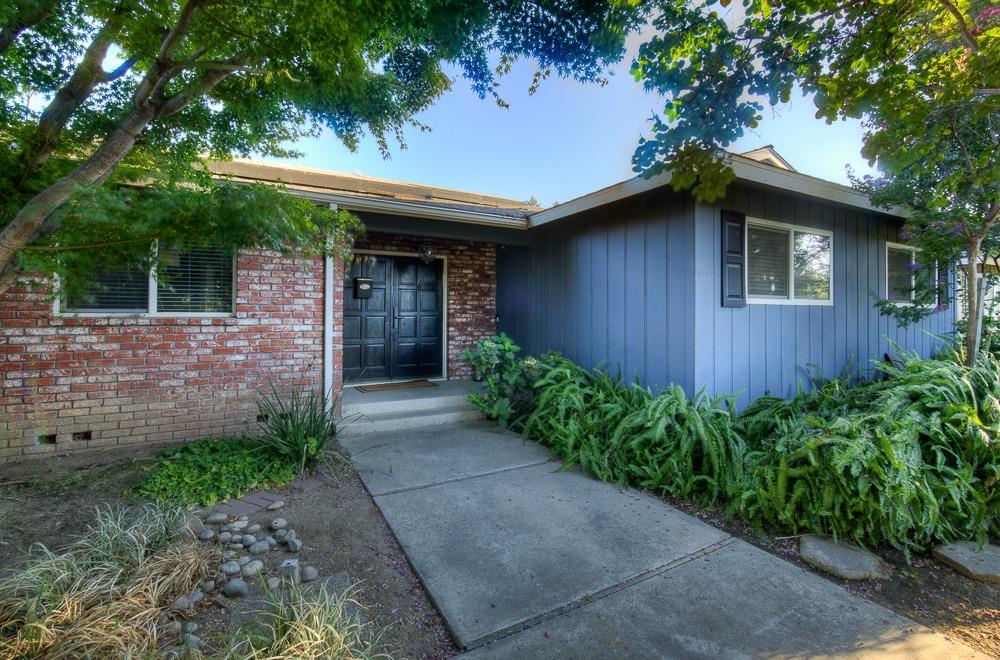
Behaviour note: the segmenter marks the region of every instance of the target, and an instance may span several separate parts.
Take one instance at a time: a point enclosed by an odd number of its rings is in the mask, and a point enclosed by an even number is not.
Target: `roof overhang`
[[[784,192],[801,195],[869,211],[901,217],[906,217],[905,211],[899,208],[888,211],[874,207],[867,196],[850,187],[792,171],[779,168],[737,155],[729,155],[726,160],[733,169],[737,181],[763,186]],[[529,226],[537,226],[668,185],[672,175],[669,170],[652,177],[636,177],[547,209],[533,213],[528,218]]]
[[[525,230],[528,226],[527,218],[522,218],[476,210],[453,208],[422,203],[388,199],[371,198],[351,195],[305,190],[286,185],[285,190],[291,194],[325,204],[334,204],[339,208],[353,211],[379,213],[411,217]]]

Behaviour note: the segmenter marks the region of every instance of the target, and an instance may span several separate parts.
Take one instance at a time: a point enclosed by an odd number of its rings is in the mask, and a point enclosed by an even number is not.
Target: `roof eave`
[[[335,205],[340,208],[354,211],[380,213],[418,218],[515,229],[526,229],[528,225],[527,218],[519,218],[479,211],[447,208],[396,200],[357,197],[352,195],[299,190],[286,185],[285,190],[291,194],[318,202]]]
[[[737,180],[764,186],[779,190],[893,216],[906,217],[908,212],[898,207],[888,211],[873,206],[868,197],[850,187],[816,178],[790,170],[784,170],[737,155],[730,155],[728,160],[734,171]],[[528,218],[529,226],[537,226],[658,188],[670,183],[672,174],[669,170],[649,178],[636,177],[588,194],[554,207],[530,214]]]

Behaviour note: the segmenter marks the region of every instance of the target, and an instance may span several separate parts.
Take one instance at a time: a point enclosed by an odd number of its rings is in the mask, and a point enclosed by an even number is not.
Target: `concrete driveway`
[[[547,450],[485,423],[400,431],[345,439],[365,483],[458,642],[470,658],[651,658],[862,657],[871,656],[972,658],[980,655],[880,606],[850,595],[837,585],[734,538],[649,496],[597,481],[547,460]]]

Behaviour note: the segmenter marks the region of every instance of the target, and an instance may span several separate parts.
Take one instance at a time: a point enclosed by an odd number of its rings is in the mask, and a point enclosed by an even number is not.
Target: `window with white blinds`
[[[65,299],[63,306],[66,311],[84,312],[143,313],[148,310],[150,280],[148,273],[142,269],[135,268],[124,271],[114,272],[97,272],[93,285],[86,291]]]
[[[913,300],[915,290],[916,254],[913,248],[898,244],[886,243],[886,299],[895,302],[908,302]]]
[[[223,251],[215,249],[194,249],[185,251],[173,251],[165,256],[156,275],[156,306],[158,312],[215,313],[231,312],[233,308],[233,258]]]
[[[789,274],[788,258],[789,246],[789,232],[748,224],[747,233],[748,282],[747,291],[750,296],[787,298],[788,294]]]
[[[60,311],[71,313],[94,314],[214,315],[231,314],[234,310],[234,257],[220,249],[191,248],[187,249],[173,249],[160,260],[159,271],[153,274],[137,269],[121,272],[109,272],[99,273],[93,285],[83,294],[60,301]]]
[[[833,235],[828,231],[747,219],[747,293],[749,302],[787,304],[832,304],[832,267]]]

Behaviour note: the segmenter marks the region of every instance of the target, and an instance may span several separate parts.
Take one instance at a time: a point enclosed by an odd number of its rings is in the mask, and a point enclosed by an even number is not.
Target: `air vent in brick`
[[[87,441],[92,440],[92,431],[81,431],[79,432],[74,432],[72,435],[72,441]]]
[[[52,445],[56,444],[57,440],[57,434],[39,434],[37,438],[37,443],[40,445]]]

